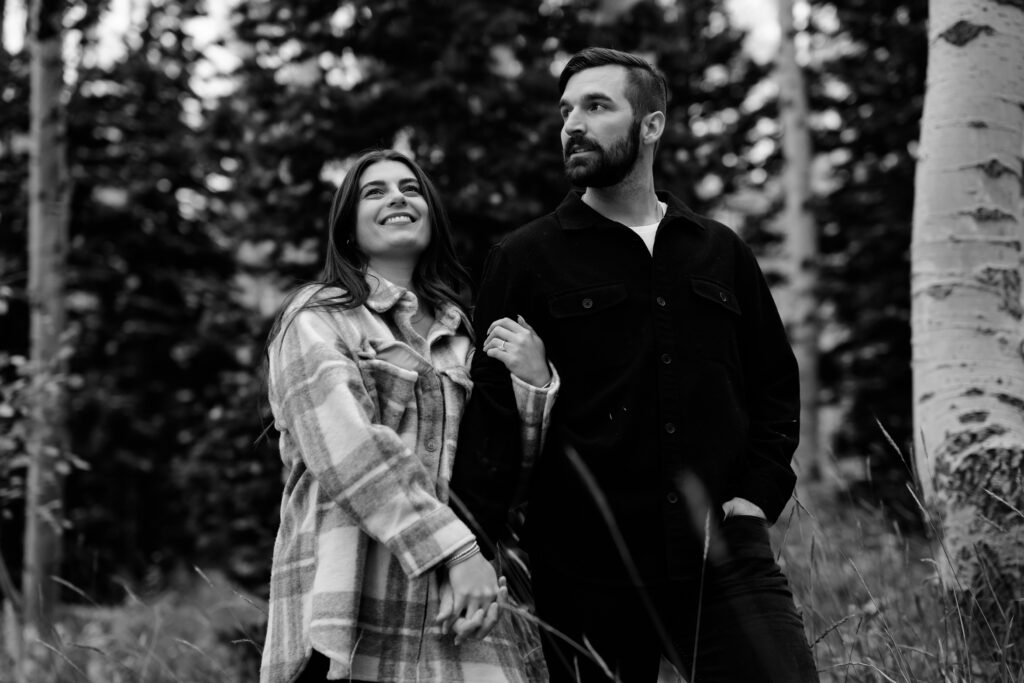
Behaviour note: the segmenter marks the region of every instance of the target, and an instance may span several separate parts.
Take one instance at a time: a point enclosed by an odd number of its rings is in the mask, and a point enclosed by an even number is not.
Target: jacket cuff
[[[769,524],[774,524],[780,516],[792,493],[792,486],[785,492],[777,482],[761,473],[756,474],[748,474],[733,491],[733,496],[745,499],[761,508],[764,513]]]
[[[420,518],[417,522],[403,530],[388,540],[386,544],[398,560],[406,574],[411,578],[419,577],[434,568],[458,549],[475,540],[475,536],[466,525],[457,517],[452,509],[446,506],[441,506]]]
[[[536,387],[511,374],[512,386],[517,408],[521,422],[525,425],[545,425],[549,423],[551,411],[555,403],[560,386],[560,378],[554,365],[549,361],[548,365],[551,376],[551,380],[543,387]]]

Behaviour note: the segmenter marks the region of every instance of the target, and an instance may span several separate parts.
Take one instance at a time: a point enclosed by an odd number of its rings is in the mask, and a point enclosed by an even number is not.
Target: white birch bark
[[[30,460],[26,494],[26,526],[22,586],[24,609],[24,660],[18,668],[23,681],[46,681],[52,667],[40,666],[40,661],[50,656],[42,642],[52,641],[52,619],[57,590],[52,577],[58,575],[62,554],[63,489],[59,463],[66,451],[65,414],[63,404],[62,336],[64,331],[64,267],[67,244],[69,179],[66,164],[65,118],[63,101],[62,34],[63,3],[58,0],[33,0],[30,7],[29,48],[31,52],[30,89],[31,147],[29,177],[29,281],[31,361],[34,370],[28,451]]]
[[[777,0],[778,18],[781,35],[775,70],[779,91],[779,112],[784,164],[783,181],[785,201],[782,223],[786,236],[787,273],[790,296],[786,312],[792,345],[800,369],[801,411],[800,443],[795,457],[802,481],[833,481],[825,474],[831,469],[821,444],[819,424],[818,379],[820,323],[817,313],[817,278],[818,244],[817,227],[810,209],[812,144],[808,123],[808,105],[804,75],[797,60],[792,0]]]
[[[915,462],[926,505],[942,536],[948,555],[938,558],[947,580],[955,579],[985,610],[997,633],[1014,617],[1015,643],[1024,642],[1020,597],[1024,592],[1024,360],[1021,288],[1024,207],[1021,182],[1024,177],[1024,3],[1019,0],[930,0],[928,75],[916,180],[912,250],[912,304],[915,446]],[[982,632],[983,648],[995,645],[991,636]],[[1010,612],[1001,615],[994,602]]]

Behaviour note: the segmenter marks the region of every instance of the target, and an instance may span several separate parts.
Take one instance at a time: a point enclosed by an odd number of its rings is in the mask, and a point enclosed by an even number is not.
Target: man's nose
[[[583,118],[580,114],[578,114],[576,109],[574,109],[568,113],[564,121],[562,130],[566,135],[571,136],[575,133],[580,133],[584,131]]]

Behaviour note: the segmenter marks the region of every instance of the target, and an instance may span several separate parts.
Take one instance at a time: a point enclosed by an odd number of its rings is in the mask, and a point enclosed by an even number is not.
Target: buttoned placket
[[[441,316],[436,316],[425,338],[417,332],[411,318],[418,312],[420,303],[418,298],[412,291],[404,290],[393,307],[396,324],[403,337],[400,341],[404,342],[427,361],[428,369],[421,373],[415,389],[417,397],[432,396],[437,399],[419,401],[423,411],[418,417],[419,424],[428,426],[422,446],[426,451],[426,458],[435,460],[433,469],[436,478],[440,475],[442,455],[439,451],[444,448],[444,431],[446,427],[446,399],[434,349],[454,334],[451,318],[454,312],[447,308]],[[415,666],[418,676],[423,652],[423,638],[427,631],[430,620],[430,582],[423,582],[423,619]]]
[[[659,252],[658,243],[665,240],[664,231],[674,229],[668,217],[659,229],[651,262],[652,274],[652,298],[650,302],[655,334],[656,371],[658,379],[660,424],[659,453],[664,485],[664,501],[668,504],[664,514],[665,532],[669,537],[677,535],[686,523],[685,512],[679,505],[683,494],[679,475],[682,465],[679,461],[684,435],[680,432],[679,423],[681,406],[680,385],[681,379],[677,374],[683,369],[673,362],[677,341],[674,321],[678,314],[673,294],[678,281],[677,264],[670,263],[664,250]],[[678,543],[667,542],[669,570],[684,561]]]

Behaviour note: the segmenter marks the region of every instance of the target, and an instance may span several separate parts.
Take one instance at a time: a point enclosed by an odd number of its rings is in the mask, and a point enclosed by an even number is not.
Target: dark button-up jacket
[[[493,319],[521,315],[536,329],[563,381],[549,436],[526,490],[524,544],[536,562],[557,564],[562,570],[615,580],[625,577],[622,551],[627,551],[645,579],[691,577],[699,570],[702,536],[708,513],[717,518],[722,502],[737,496],[758,504],[774,522],[791,494],[796,478],[789,464],[799,436],[799,373],[779,314],[753,254],[733,230],[693,212],[669,194],[658,195],[669,206],[656,234],[653,257],[637,233],[591,210],[574,190],[555,211],[515,231],[492,249],[486,264],[474,316],[479,344]],[[521,491],[515,407],[507,371],[495,360],[477,352],[472,369],[475,388],[463,422],[452,488],[487,534],[500,536],[512,497]]]

